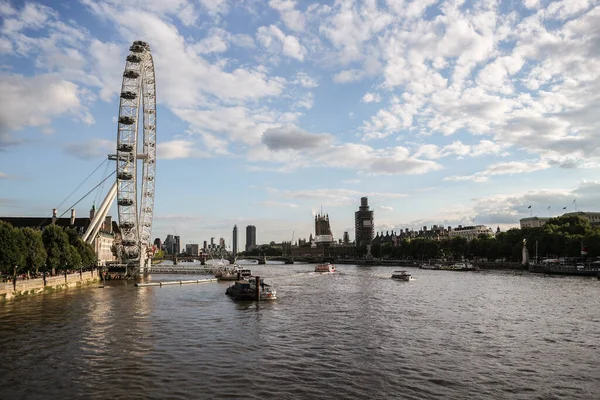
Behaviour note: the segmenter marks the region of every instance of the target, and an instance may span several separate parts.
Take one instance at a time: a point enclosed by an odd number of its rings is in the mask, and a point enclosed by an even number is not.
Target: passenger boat
[[[394,271],[394,272],[391,277],[393,279],[405,281],[410,281],[415,279],[411,276],[412,275],[406,272],[408,271],[403,271],[398,270],[400,271]]]
[[[235,264],[231,267],[224,267],[218,270],[214,275],[218,280],[229,281],[233,281],[246,278],[252,275],[252,271],[250,269],[242,268],[238,265]]]
[[[336,269],[334,265],[330,263],[326,263],[328,264],[321,264],[316,266],[315,268],[315,272],[320,272],[329,273],[336,272]]]
[[[462,263],[457,263],[450,265],[445,265],[440,267],[440,269],[446,270],[461,271],[474,271],[478,268],[475,268],[472,264],[468,263],[460,262]]]

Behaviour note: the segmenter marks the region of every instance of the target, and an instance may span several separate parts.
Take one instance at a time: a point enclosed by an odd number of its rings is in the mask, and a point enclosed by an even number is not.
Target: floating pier
[[[202,283],[216,282],[218,280],[215,278],[210,278],[208,279],[186,280],[173,281],[161,282],[139,283],[134,284],[134,286],[139,287],[161,286],[172,285],[179,285],[195,283],[197,284]]]

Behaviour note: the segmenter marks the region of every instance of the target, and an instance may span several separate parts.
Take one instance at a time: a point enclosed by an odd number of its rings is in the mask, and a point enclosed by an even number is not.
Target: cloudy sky
[[[157,76],[158,151],[154,238],[179,233],[183,244],[223,237],[229,245],[234,224],[240,228],[243,244],[245,225],[255,224],[259,243],[306,237],[314,230],[314,212],[328,213],[336,239],[347,229],[353,239],[353,217],[362,196],[369,196],[377,231],[426,226],[477,223],[507,229],[528,215],[549,216],[576,209],[599,212],[600,108],[600,8],[594,0],[363,0],[308,1],[298,0],[48,0],[44,2],[0,0],[0,214],[7,216],[47,216],[55,206],[62,213],[115,168],[103,159],[115,149],[120,86],[128,48],[134,39],[150,43]],[[86,215],[94,201],[98,206],[110,184],[105,184],[76,206],[78,216]]]

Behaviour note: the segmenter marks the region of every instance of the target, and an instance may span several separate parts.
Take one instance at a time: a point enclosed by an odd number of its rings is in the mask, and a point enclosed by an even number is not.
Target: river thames
[[[251,265],[254,274],[262,276],[279,292],[276,302],[235,303],[224,294],[229,282],[138,288],[122,281],[110,281],[104,289],[93,286],[65,290],[0,304],[0,399],[91,399],[226,399],[245,398],[270,399],[600,399],[600,280],[580,277],[556,277],[509,271],[463,272],[408,269],[417,280],[405,283],[389,279],[394,268],[339,265],[337,274],[314,274],[314,265],[300,264],[292,265]],[[206,277],[186,275],[154,275],[148,279],[160,281]]]

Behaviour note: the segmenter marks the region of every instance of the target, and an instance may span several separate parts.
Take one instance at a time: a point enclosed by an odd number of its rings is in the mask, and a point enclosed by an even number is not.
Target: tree
[[[46,227],[42,233],[42,239],[47,253],[46,266],[50,269],[58,268],[59,269],[66,268],[69,260],[69,239],[67,233],[61,228],[55,225],[51,225]]]
[[[82,265],[82,260],[76,247],[72,245],[68,245],[67,248],[66,255],[65,266],[73,268],[80,268]]]
[[[13,226],[0,220],[0,271],[12,275],[16,265],[18,271],[24,268],[25,264],[25,239],[21,230],[11,227]]]
[[[83,267],[93,267],[97,265],[97,256],[94,249],[91,244],[85,242],[79,237],[75,246],[79,254],[81,261]]]
[[[25,265],[28,270],[33,270],[37,273],[39,269],[44,267],[47,257],[47,253],[42,238],[42,233],[41,231],[28,228],[23,228],[22,232],[24,239],[24,244],[26,249],[25,254]]]

